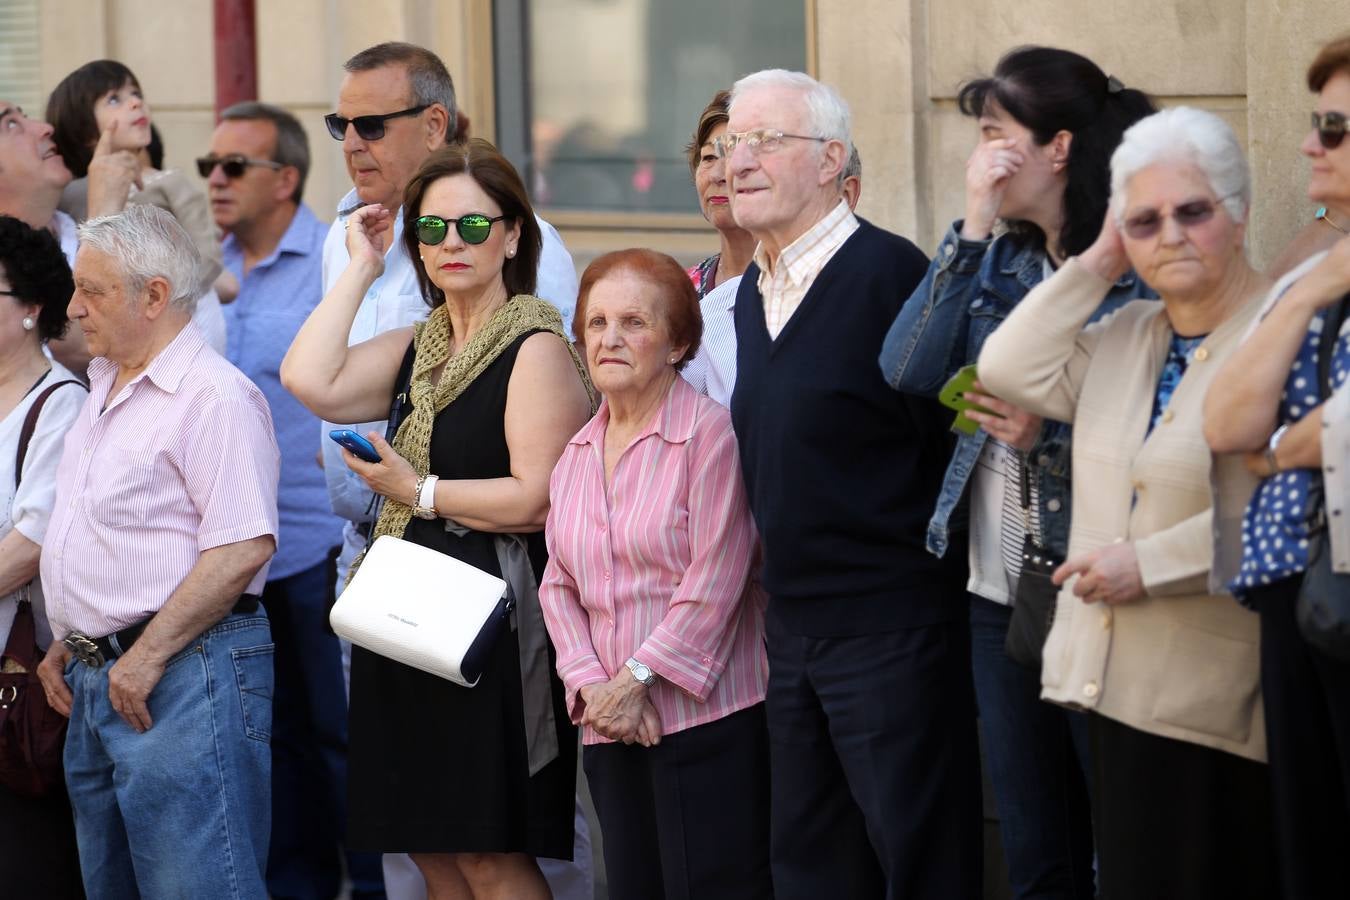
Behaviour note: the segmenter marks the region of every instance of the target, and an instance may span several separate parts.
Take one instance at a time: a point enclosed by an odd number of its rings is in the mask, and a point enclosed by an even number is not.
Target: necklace
[[[1331,219],[1327,207],[1323,206],[1318,209],[1315,214],[1315,219],[1322,221],[1334,229],[1342,234],[1350,234],[1345,228],[1339,225]]]

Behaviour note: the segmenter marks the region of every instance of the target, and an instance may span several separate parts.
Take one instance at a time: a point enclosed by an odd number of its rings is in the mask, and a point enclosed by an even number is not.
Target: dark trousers
[[[1350,878],[1346,873],[1346,859],[1350,849],[1350,663],[1335,660],[1306,645],[1294,619],[1300,578],[1292,578],[1253,592],[1252,599],[1261,617],[1261,670],[1277,835],[1285,899],[1317,900],[1350,896]]]
[[[1271,900],[1278,892],[1269,776],[1265,765],[1226,752],[1138,730],[1094,713],[1088,715],[1094,771],[1093,793],[1101,900],[1156,900],[1169,897],[1187,900]]]
[[[70,800],[63,785],[50,795],[42,798],[29,798],[14,793],[0,785],[0,896],[8,898],[42,898],[46,900],[82,900],[84,893]]]
[[[1012,607],[971,595],[972,664],[984,753],[994,794],[1013,899],[1093,900],[1095,894],[1094,852],[1088,786],[1090,771],[1087,716],[1041,700],[1040,671],[1010,660],[1004,648]]]
[[[771,601],[766,630],[770,675],[766,704],[770,738],[772,791],[771,826],[773,881],[777,900],[847,898],[963,900],[980,897],[982,882],[980,779],[972,688],[969,623],[965,616],[948,623],[849,637],[807,637],[789,633],[774,614]],[[847,604],[839,602],[840,615],[847,615]]]
[[[339,642],[327,623],[331,592],[330,564],[327,560],[309,570],[267,582],[261,599],[270,620],[275,649],[275,678],[272,738],[272,832],[267,865],[267,889],[273,898],[330,900],[340,892],[343,871],[342,845],[345,828],[347,709]],[[382,872],[379,854],[346,853],[354,890],[382,892]]]
[[[764,706],[759,704],[712,722],[664,736],[657,746],[610,744],[587,745],[583,750],[583,765],[602,831],[609,896],[615,900],[772,900],[768,855],[768,753]]]

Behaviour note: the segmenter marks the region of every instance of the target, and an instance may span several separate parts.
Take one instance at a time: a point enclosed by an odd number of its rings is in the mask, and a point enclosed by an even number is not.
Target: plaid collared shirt
[[[755,249],[754,260],[760,269],[758,285],[764,304],[766,326],[771,338],[776,338],[798,307],[822,268],[859,226],[856,218],[843,199],[831,212],[782,250],[775,266],[771,268],[762,244]]]

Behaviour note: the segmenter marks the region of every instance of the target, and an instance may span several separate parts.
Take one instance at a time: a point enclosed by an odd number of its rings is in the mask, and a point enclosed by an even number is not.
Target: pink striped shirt
[[[677,378],[660,409],[618,460],[607,492],[604,471],[604,441],[609,418],[608,403],[569,441],[551,477],[551,508],[546,529],[550,559],[539,593],[573,721],[579,723],[583,706],[577,693],[582,686],[607,682],[632,655],[659,676],[650,693],[666,734],[710,722],[764,700],[768,664],[764,648],[764,595],[755,577],[758,544],[741,477],[737,446],[728,411]],[[592,744],[608,741],[587,727],[582,742]]]
[[[41,556],[41,576],[53,633],[60,638],[75,629],[94,637],[112,633],[155,614],[176,590],[204,550],[277,532],[278,450],[266,401],[257,387],[205,343],[197,327],[189,325],[109,402],[107,398],[119,367],[108,359],[96,358],[89,366],[91,394],[67,435],[58,471],[55,502]],[[246,590],[259,593],[267,575],[265,565]]]

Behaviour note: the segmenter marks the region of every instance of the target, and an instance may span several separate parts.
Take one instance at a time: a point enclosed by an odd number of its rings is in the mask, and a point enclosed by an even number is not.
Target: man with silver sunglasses
[[[431,154],[447,144],[466,138],[467,120],[459,113],[454,84],[443,62],[433,52],[411,43],[387,42],[360,51],[345,63],[336,111],[324,118],[330,136],[340,141],[353,189],[341,200],[323,249],[323,292],[330,290],[349,262],[345,230],[347,216],[362,206],[378,203],[391,212],[391,230],[386,239],[385,270],[368,291],[349,334],[349,344],[356,344],[389,330],[422,321],[429,312],[418,284],[415,268],[421,261],[409,259],[402,238],[402,199],[407,183]],[[374,497],[364,482],[344,463],[339,446],[325,437],[333,425],[323,423],[323,464],[333,511],[347,520],[338,562],[338,585],[343,583],[352,560],[366,545],[375,511]],[[567,330],[570,326],[577,293],[576,269],[555,228],[538,218],[543,240],[536,295],[558,307]],[[542,860],[540,865],[558,897],[590,896],[589,842],[584,820],[578,815],[578,856],[574,864]],[[388,894],[396,900],[412,900],[420,895],[420,876],[406,857],[387,856],[385,866]],[[385,431],[386,422],[342,425],[362,434]]]

